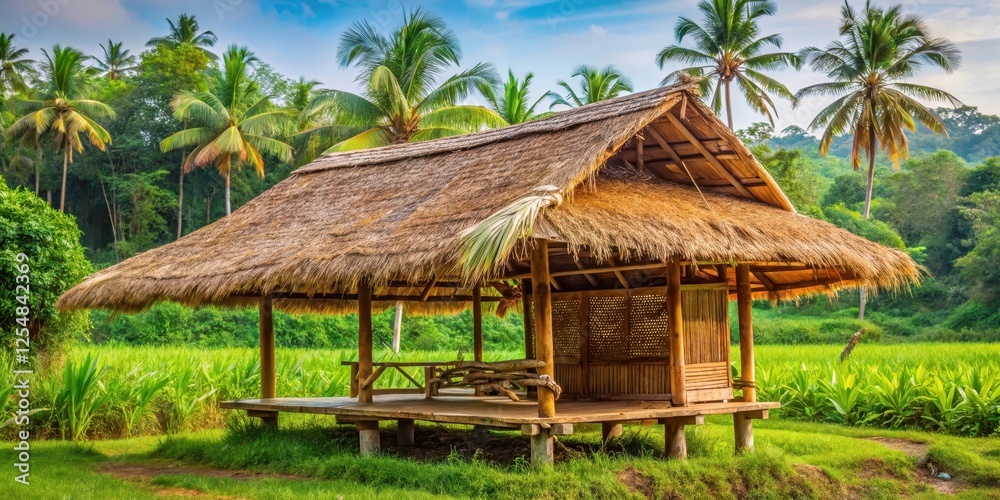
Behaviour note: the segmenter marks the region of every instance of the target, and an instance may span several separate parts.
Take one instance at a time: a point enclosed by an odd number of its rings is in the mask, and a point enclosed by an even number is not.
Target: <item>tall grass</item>
[[[840,363],[838,346],[767,346],[759,349],[757,375],[758,399],[778,401],[783,404],[777,415],[801,420],[893,428],[916,428],[972,436],[1000,435],[1000,344],[925,344],[881,345],[861,344],[849,361]]]
[[[885,345],[861,344],[848,362],[840,363],[838,346],[759,346],[757,350],[758,399],[782,402],[783,407],[774,414],[784,418],[892,428],[916,428],[972,436],[997,435],[1000,428],[1000,344],[935,344]],[[40,435],[73,439],[155,434],[222,426],[227,418],[238,418],[235,412],[221,413],[218,408],[219,401],[256,396],[259,392],[259,352],[250,348],[127,347],[89,346],[76,349],[69,355],[63,373],[40,374],[43,390],[32,406],[53,409],[32,418]],[[349,369],[342,362],[356,359],[356,351],[341,349],[295,349],[277,350],[278,394],[286,397],[347,396],[349,389]],[[376,352],[376,360],[448,361],[460,356],[454,351],[417,351],[394,355],[387,350]],[[378,387],[408,387],[410,382],[394,370],[388,371],[378,380]],[[486,352],[487,361],[523,357],[523,351],[495,352]],[[14,412],[9,385],[0,386],[0,402],[6,402],[5,416]],[[422,382],[423,371],[411,368],[410,374]]]

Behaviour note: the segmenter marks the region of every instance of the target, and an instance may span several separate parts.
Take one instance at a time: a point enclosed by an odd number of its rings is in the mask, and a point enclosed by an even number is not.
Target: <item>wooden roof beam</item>
[[[597,281],[594,277],[589,274],[582,274],[592,286],[596,288],[599,286]],[[574,263],[579,270],[584,270],[584,267],[578,260],[574,259]]]
[[[760,283],[764,285],[767,289],[773,291],[778,289],[774,282],[770,279],[762,272],[755,270],[751,267],[751,273]]]
[[[557,277],[592,274],[613,273],[617,270],[621,272],[656,269],[665,269],[666,263],[647,263],[645,264],[636,264],[578,269],[554,271],[550,273],[550,277]],[[529,279],[531,274],[515,274],[517,275],[504,276],[503,279]]]
[[[420,295],[421,301],[427,301],[431,293],[437,282],[437,277],[433,277],[427,284],[424,288]]]
[[[681,121],[681,120],[668,111],[665,115],[668,119],[681,133],[705,158],[709,163],[715,169],[717,174],[729,181],[742,195],[752,199],[757,199],[721,162],[718,158],[716,158],[688,128]]]

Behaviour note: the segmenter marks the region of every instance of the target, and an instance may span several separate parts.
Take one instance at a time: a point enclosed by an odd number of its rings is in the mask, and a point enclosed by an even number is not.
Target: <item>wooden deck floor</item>
[[[595,401],[561,400],[556,403],[556,416],[552,418],[538,418],[536,401],[514,402],[505,397],[475,397],[459,395],[442,395],[427,400],[421,395],[377,395],[373,403],[359,403],[354,398],[294,398],[246,399],[223,402],[220,407],[229,409],[334,415],[349,420],[388,420],[407,419],[448,423],[519,428],[522,424],[619,422],[753,411],[777,408],[780,404],[772,402],[753,402],[703,403],[680,407],[671,407],[667,402],[637,401]]]

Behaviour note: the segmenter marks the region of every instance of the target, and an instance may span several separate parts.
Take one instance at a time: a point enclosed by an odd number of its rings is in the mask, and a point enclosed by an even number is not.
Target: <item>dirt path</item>
[[[251,480],[267,478],[302,480],[300,476],[281,474],[257,473],[245,471],[237,471],[188,466],[166,463],[141,463],[119,462],[106,462],[97,467],[96,471],[105,474],[130,482],[140,483],[155,490],[160,496],[169,497],[196,497],[206,499],[232,499],[237,497],[207,493],[196,489],[176,487],[165,487],[151,484],[156,477],[174,475],[198,475],[207,477],[238,480]]]
[[[963,488],[958,481],[942,479],[936,475],[940,471],[937,465],[929,462],[927,458],[928,444],[924,442],[896,438],[880,437],[871,437],[864,440],[875,442],[887,447],[901,451],[913,458],[917,459],[917,471],[919,479],[930,486],[935,492],[948,495],[955,495]]]

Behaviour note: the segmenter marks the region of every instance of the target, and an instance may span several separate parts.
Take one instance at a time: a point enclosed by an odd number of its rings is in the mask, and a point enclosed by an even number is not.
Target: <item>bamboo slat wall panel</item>
[[[683,309],[686,351],[685,360],[688,365],[729,361],[729,348],[728,295],[726,290],[688,290],[683,292]]]
[[[564,393],[569,394],[577,394],[581,393],[583,388],[580,379],[580,373],[579,366],[575,364],[556,364],[555,371],[555,379],[561,387]]]
[[[670,393],[669,350],[665,296],[661,289],[560,293],[553,294],[553,329],[554,353],[557,360],[555,378],[567,396],[613,397],[617,395],[666,395]],[[729,352],[728,297],[726,288],[682,290],[687,370],[686,383],[689,391],[708,391],[730,387]],[[588,359],[581,361],[582,322],[586,322]]]
[[[580,350],[580,321],[579,317],[580,301],[580,296],[570,295],[553,299],[552,308],[554,355],[560,357],[579,358]]]

